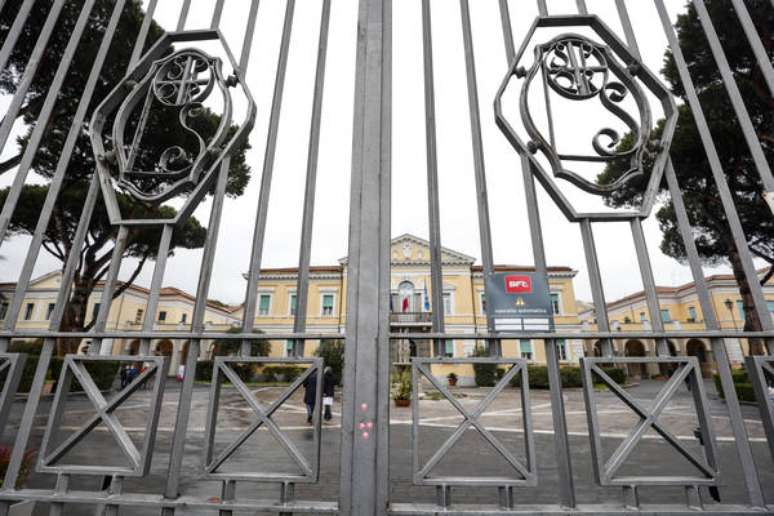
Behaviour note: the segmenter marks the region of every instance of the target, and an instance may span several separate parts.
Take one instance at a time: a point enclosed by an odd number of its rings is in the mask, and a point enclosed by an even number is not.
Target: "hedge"
[[[294,382],[305,370],[305,368],[294,366],[268,366],[263,368],[262,373],[264,376],[266,381],[273,382],[279,381]]]
[[[249,382],[253,380],[255,376],[255,365],[251,363],[230,362],[229,366],[243,382]],[[213,361],[209,360],[197,361],[195,380],[198,381],[208,382],[212,381],[213,367]],[[228,379],[224,377],[224,383],[231,383]]]
[[[84,361],[87,370],[100,390],[107,390],[111,388],[117,377],[121,363],[117,361]],[[39,354],[28,354],[25,361],[22,375],[17,392],[22,393],[29,393],[34,380],[38,362],[40,358]],[[46,379],[58,381],[64,361],[62,357],[51,357]],[[82,391],[82,388],[77,380],[72,380],[70,391]],[[0,371],[0,386],[4,385],[8,370]],[[22,350],[13,346],[10,352],[29,352],[29,349]]]
[[[534,389],[548,389],[550,386],[547,367],[538,365],[528,365],[529,388]],[[560,375],[563,388],[577,388],[582,387],[582,374],[579,367],[568,366],[560,367]],[[623,385],[626,380],[625,370],[611,367],[603,367],[602,370],[607,374],[617,383]],[[517,388],[520,387],[520,379],[518,374],[511,380],[510,385]]]
[[[732,371],[732,377],[736,391],[737,397],[740,401],[755,402],[756,400],[754,389],[745,370]],[[715,374],[713,377],[717,393],[723,399],[725,398],[719,374]]]

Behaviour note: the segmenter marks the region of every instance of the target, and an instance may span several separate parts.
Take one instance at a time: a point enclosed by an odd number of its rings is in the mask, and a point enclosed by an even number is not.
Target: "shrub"
[[[576,367],[561,367],[560,372],[562,387],[565,388],[577,388],[582,387],[582,377],[580,368]]]
[[[296,366],[268,366],[263,368],[262,373],[264,376],[266,381],[273,382],[280,381],[293,382],[306,370],[304,368]]]
[[[326,339],[321,341],[319,346],[315,353],[316,356],[323,358],[324,366],[329,366],[332,368],[337,384],[341,385],[341,382],[343,377],[344,355],[344,343],[340,340],[334,340]]]
[[[213,361],[209,360],[199,361],[196,368],[195,380],[197,381],[212,382],[213,365]]]
[[[626,372],[624,369],[613,367],[602,367],[601,369],[614,381],[622,386],[626,381]]]
[[[106,390],[110,389],[118,376],[119,368],[127,362],[113,361],[89,361],[87,360],[83,362],[98,389],[102,390]],[[51,377],[58,382],[62,368],[64,363],[64,359],[60,357],[52,357],[50,365]],[[73,377],[70,388],[70,392],[82,391],[83,389],[77,380]]]
[[[409,370],[405,370],[393,378],[393,384],[391,393],[393,400],[410,400],[412,395],[412,380],[411,373]]]
[[[478,387],[490,387],[495,385],[497,377],[498,365],[493,363],[473,363],[475,382]],[[477,346],[473,354],[474,357],[488,357],[489,354],[485,347]]]
[[[548,374],[548,367],[539,365],[528,365],[527,369],[528,371],[529,387],[532,389],[550,389],[550,384]],[[560,368],[560,375],[563,388],[577,388],[582,386],[582,375],[579,367],[566,366]],[[518,374],[510,382],[511,387],[520,388],[520,379]]]
[[[756,400],[754,389],[745,371],[733,371],[732,376],[737,394],[737,397],[740,401],[755,402]],[[719,374],[715,374],[713,377],[717,393],[723,399],[725,398]]]

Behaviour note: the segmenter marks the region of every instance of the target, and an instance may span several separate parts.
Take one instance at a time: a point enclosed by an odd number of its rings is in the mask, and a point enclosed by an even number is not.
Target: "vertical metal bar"
[[[260,271],[266,224],[276,149],[279,121],[283,96],[285,78],[295,5],[295,0],[288,0],[286,8],[274,89],[270,119],[256,216],[246,290],[244,309],[243,332],[250,333],[254,327],[256,308],[257,288]]]
[[[599,331],[610,332],[610,327],[600,269],[591,222],[589,219],[583,219],[580,223],[583,243],[589,277],[590,281],[597,324]],[[605,357],[613,357],[613,346],[610,339],[603,339],[602,344],[602,352]]]
[[[391,15],[392,5],[390,0],[360,0],[359,7],[353,136],[352,178],[351,183],[347,305],[344,397],[342,422],[339,509],[342,516],[385,515],[387,510],[389,485],[389,329],[390,219],[391,86],[392,74]],[[375,421],[376,434],[359,433],[356,426],[359,421]],[[374,383],[374,370],[378,379]]]
[[[161,288],[174,229],[174,225],[170,224],[165,224],[162,229],[162,233],[160,241],[153,274],[150,286],[150,291],[145,310],[142,329],[143,332],[149,332],[153,330],[157,310],[159,302],[160,292]],[[150,350],[151,339],[144,338],[140,340],[139,355],[145,355],[149,354]]]
[[[554,428],[554,446],[559,478],[559,500],[562,505],[568,507],[575,507],[576,503],[567,425],[562,392],[558,353],[554,339],[549,339],[544,342],[549,379],[552,416]],[[534,262],[536,273],[542,276],[548,285],[547,266],[543,241],[540,214],[538,206],[532,165],[527,155],[520,155],[521,162]],[[500,6],[507,61],[510,66],[515,56],[510,19],[506,3],[501,1]],[[547,14],[544,1],[539,1],[541,15]],[[521,371],[523,382],[522,389],[527,386],[524,380],[526,368]],[[523,398],[523,403],[526,408],[527,399]]]
[[[712,137],[681,48],[667,11],[662,0],[654,0],[659,16],[676,64],[686,95],[686,99],[695,119],[696,124],[720,197],[743,269],[753,297],[755,308],[764,330],[770,331],[774,328],[752,258],[738,213],[735,208],[732,194],[729,187]]]
[[[129,69],[133,68],[136,63],[140,58],[146,42],[147,41],[147,37],[155,11],[157,6],[158,0],[149,0],[145,15],[136,39],[133,49],[128,68]]]
[[[719,38],[703,0],[693,0],[694,6],[708,42],[711,51],[722,78],[722,81],[732,105],[743,134],[760,177],[767,192],[774,194],[774,177],[765,155],[754,126],[745,105]]]
[[[3,484],[3,489],[11,489],[15,487],[32,430],[47,372],[56,341],[54,338],[46,338],[43,343],[34,378],[17,432],[7,471]],[[50,330],[55,331],[59,329],[65,312],[65,307],[71,291],[73,278],[79,263],[80,253],[72,252],[68,257],[62,275],[62,281],[49,325]],[[91,96],[102,65],[110,45],[109,41],[115,33],[115,28],[124,4],[124,0],[115,3],[112,19],[108,25],[85,90],[79,106],[90,103],[85,97]],[[81,249],[84,241],[99,192],[99,185],[96,174],[94,174],[85,198],[83,211],[73,238],[73,249]],[[66,168],[73,147],[65,147],[57,167]],[[0,516],[7,516],[10,504],[7,502],[0,502]],[[135,43],[134,56],[138,47],[142,48],[145,40],[138,37]],[[0,348],[7,349],[7,339],[0,339]],[[150,6],[145,17],[152,17]],[[135,62],[129,62],[129,68],[133,66]]]
[[[10,306],[4,325],[6,330],[13,330],[23,303],[47,228],[49,224],[57,198],[62,186],[69,161],[78,138],[103,65],[126,0],[120,0],[116,4],[104,34],[80,100],[48,190],[33,236],[28,248],[23,267],[17,282],[13,300]],[[89,205],[86,201],[84,206]]]
[[[230,156],[223,160],[217,179],[199,274],[196,298],[192,318],[192,337],[189,341],[188,353],[186,357],[185,372],[179,400],[174,437],[172,441],[167,479],[164,496],[171,499],[179,497],[185,443],[190,416],[197,361],[200,355],[202,335],[206,329],[205,316],[214,260],[218,242],[225,196],[230,166]],[[246,68],[257,15],[258,1],[254,0],[251,5],[246,32],[241,51],[240,62],[240,80],[245,80]],[[174,515],[174,508],[163,508],[162,516]]]
[[[430,0],[422,0],[423,55],[426,144],[429,239],[431,265],[432,329],[433,333],[445,333],[443,294],[442,260],[440,222],[440,208],[438,176],[436,126],[432,31]],[[433,342],[435,357],[444,356],[444,343],[436,338]]]
[[[537,0],[539,15],[540,16],[547,16],[549,15],[547,7],[547,3],[546,0]]]
[[[774,69],[767,52],[763,45],[754,23],[743,0],[730,0],[733,6],[753,52],[772,96],[774,97]]]
[[[191,0],[183,0],[183,3],[181,7],[181,10],[176,28],[177,31],[184,31],[191,4]]]
[[[296,289],[296,311],[294,321],[294,333],[303,333],[306,329],[306,321],[308,301],[309,271],[313,230],[320,134],[321,114],[323,99],[327,49],[331,5],[330,0],[323,0],[318,47],[318,51],[308,152],[305,191],[300,248],[299,253],[299,265]],[[304,356],[305,341],[295,341],[294,346],[294,356]]]
[[[17,13],[13,23],[9,30],[7,35],[0,50],[0,70],[5,70],[9,59],[19,37],[23,33],[23,29],[32,8],[36,0],[24,0]]]
[[[24,153],[7,197],[0,212],[0,247],[5,239],[10,221],[23,188],[26,178],[43,137],[48,129],[48,124],[69,68],[89,19],[95,0],[88,0],[83,5],[80,12],[49,88],[35,127],[25,148]],[[54,5],[30,58],[21,81],[0,126],[0,149],[4,149],[18,113],[35,76],[38,67],[45,52],[47,43],[54,28],[63,2],[59,2]]]
[[[576,0],[577,9],[580,14],[588,14],[588,10],[587,8],[586,1],[584,0]]]
[[[216,0],[216,3],[214,7],[213,14],[211,21],[210,28],[215,29],[219,27],[222,15],[225,0]]]
[[[661,317],[659,300],[658,297],[650,259],[642,227],[642,220],[638,218],[630,220],[630,225],[632,233],[647,305],[651,320],[652,329],[659,333],[664,331],[664,325]],[[657,339],[656,346],[656,352],[658,356],[670,356],[667,340],[663,339]]]
[[[494,268],[487,188],[480,118],[480,114],[470,14],[468,0],[460,0],[462,30],[465,58],[468,100],[471,129],[471,139],[473,150],[480,242],[481,247],[484,282],[491,276]],[[499,341],[490,343],[490,355],[501,355]],[[487,313],[487,326],[490,333],[494,331],[493,319]]]
[[[100,298],[100,305],[96,321],[93,328],[95,333],[100,333],[104,332],[111,307],[118,275],[121,267],[124,251],[127,246],[129,232],[127,227],[123,225],[119,227],[114,248],[112,252],[111,261],[105,278],[103,282],[103,286]],[[106,345],[103,350],[101,338],[95,338],[89,351],[90,354],[110,355],[111,349]]]
[[[711,345],[721,381],[721,386],[729,413],[729,421],[735,438],[735,442],[750,503],[756,507],[763,507],[765,504],[758,472],[753,456],[750,442],[734,384],[730,363],[724,340],[719,338],[712,338]],[[700,260],[678,182],[671,160],[668,160],[664,175],[667,181],[679,228],[695,283],[697,295],[704,319],[704,324],[708,330],[716,330],[720,329],[704,276]]]

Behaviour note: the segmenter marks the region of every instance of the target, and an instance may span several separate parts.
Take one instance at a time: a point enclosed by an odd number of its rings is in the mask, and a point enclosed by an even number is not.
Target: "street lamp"
[[[734,304],[733,301],[727,298],[724,302],[725,307],[728,309],[731,314],[733,325],[734,330],[737,330],[737,326],[736,322],[735,315],[733,308],[734,308]]]

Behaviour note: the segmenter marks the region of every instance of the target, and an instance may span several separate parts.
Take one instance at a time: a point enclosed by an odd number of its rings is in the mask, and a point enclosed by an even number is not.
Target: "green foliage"
[[[528,373],[529,387],[532,389],[549,389],[550,385],[547,366],[538,365],[528,365]],[[579,367],[569,366],[564,366],[560,368],[560,375],[563,388],[578,388],[582,387],[582,374]],[[625,371],[621,369],[604,367],[603,369],[613,380],[622,385],[625,383],[626,378]],[[520,378],[517,374],[510,382],[510,386],[516,388],[520,388]]]
[[[412,379],[410,370],[406,369],[393,377],[392,396],[393,400],[410,400],[412,395]]]
[[[214,341],[214,356],[235,356],[239,354],[241,349],[242,340],[236,339],[218,339]],[[271,346],[269,342],[265,340],[249,340],[250,348],[250,352],[252,356],[269,356]],[[241,328],[237,327],[232,327],[226,332],[232,334],[238,334],[242,332]],[[255,333],[263,333],[258,328]]]
[[[447,376],[447,378],[449,381],[456,382],[458,379],[458,375],[455,373],[454,372],[450,372]]]
[[[229,367],[234,370],[238,377],[244,382],[249,382],[254,380],[256,368],[254,364],[250,363],[240,363],[229,363]],[[202,382],[211,382],[213,378],[213,366],[214,362],[210,360],[206,360],[197,362],[195,380]],[[223,383],[232,383],[225,376],[223,379]]]
[[[267,366],[262,369],[262,373],[266,381],[273,382],[294,382],[305,370],[305,368],[291,365],[284,366],[280,365],[281,366]]]
[[[740,401],[755,402],[756,400],[754,389],[745,370],[737,370],[732,372],[733,383],[736,390],[737,396]],[[721,399],[725,398],[719,374],[714,374],[713,378],[716,390]]]
[[[497,378],[497,374],[498,368],[497,364],[491,363],[473,363],[475,382],[478,387],[491,387],[495,385]],[[489,355],[488,350],[482,346],[476,346],[473,355],[475,357],[488,357]]]
[[[127,363],[116,361],[83,361],[84,364],[91,377],[98,389],[103,391],[111,389],[118,376],[119,368]],[[52,378],[58,382],[62,368],[64,363],[64,359],[59,357],[52,357],[50,365],[50,373]],[[78,392],[83,390],[79,382],[73,377],[70,388],[70,392]]]
[[[344,342],[340,340],[325,339],[321,341],[319,346],[315,353],[316,356],[323,358],[325,366],[330,366],[332,370],[337,383],[340,385],[343,378],[344,356]]]
[[[770,264],[774,264],[774,219],[762,195],[764,189],[713,56],[708,50],[705,36],[694,7],[688,2],[687,10],[677,18],[676,28],[680,46],[686,58],[711,133],[716,145],[721,165],[752,254]],[[746,330],[762,330],[742,267],[742,262],[733,241],[708,159],[689,106],[684,102],[679,105],[678,121],[670,153],[680,184],[687,213],[692,225],[693,237],[700,256],[707,264],[730,263],[744,303]],[[774,102],[765,83],[764,76],[745,38],[732,2],[725,0],[707,0],[706,4],[731,67],[734,80],[738,86],[768,163],[774,163]],[[662,232],[661,251],[682,263],[687,259],[685,247],[680,235],[674,206],[669,196],[666,181],[662,181],[659,192],[662,203],[655,215]],[[639,205],[649,173],[630,182],[623,188],[607,195],[604,202],[613,207]],[[759,33],[770,36],[774,21],[774,13],[768,0],[746,0],[745,4]],[[674,94],[687,100],[673,55],[667,50],[662,71]],[[612,162],[598,178],[599,183],[611,183],[628,169],[628,160],[619,159]],[[658,125],[647,148],[644,170],[650,171],[663,128],[663,121]],[[774,47],[769,36],[764,38],[769,60],[774,60]],[[619,147],[620,151],[632,146],[632,135],[626,135]],[[754,349],[760,344],[750,341]]]
[[[96,0],[91,12],[88,27],[81,40],[32,164],[32,170],[42,181],[24,186],[9,227],[8,236],[28,236],[34,233],[49,188],[46,183],[54,177],[77,108],[104,32],[98,28],[107,26],[115,3],[109,0]],[[88,131],[88,122],[80,128],[51,219],[44,234],[43,248],[63,264],[73,248],[72,243],[88,188],[96,168]],[[73,251],[81,253],[81,259],[75,272],[72,296],[67,305],[61,327],[65,331],[85,331],[93,324],[86,311],[88,299],[99,280],[103,278],[112,253],[115,227],[110,223],[105,205],[100,195],[93,214],[85,247]],[[0,175],[14,169],[27,146],[81,8],[81,2],[65,2],[19,114],[18,154],[0,163]],[[144,16],[141,1],[130,0],[124,8],[112,40],[109,56],[100,72],[92,100],[86,113],[86,122],[90,120],[94,109],[125,75]],[[12,95],[17,91],[41,29],[47,18],[50,2],[35,2],[4,70],[0,71],[0,95]],[[114,296],[120,295],[142,270],[146,261],[156,259],[161,228],[130,229],[124,256],[138,259],[126,284],[119,284]],[[167,113],[156,127],[161,127],[162,137],[144,138],[142,150],[157,157],[165,149],[192,136],[178,122],[177,116]],[[243,194],[252,174],[244,153],[250,147],[246,142],[232,154],[226,193],[233,197]],[[175,227],[169,253],[173,254],[176,248],[194,249],[203,247],[206,231],[194,217]],[[117,198],[121,211],[131,218],[169,218],[177,212],[170,206],[152,206],[136,202],[126,195],[120,193]],[[210,132],[221,123],[219,116],[205,109],[194,121],[199,131]],[[6,36],[16,14],[14,9],[0,10],[0,41]],[[165,32],[157,23],[151,21],[146,49]],[[74,351],[78,341],[62,339],[57,347],[60,354]],[[5,203],[10,188],[0,189],[0,205]]]
[[[206,382],[210,382],[212,380],[213,370],[213,360],[202,360],[197,362],[195,377],[196,381]]]

